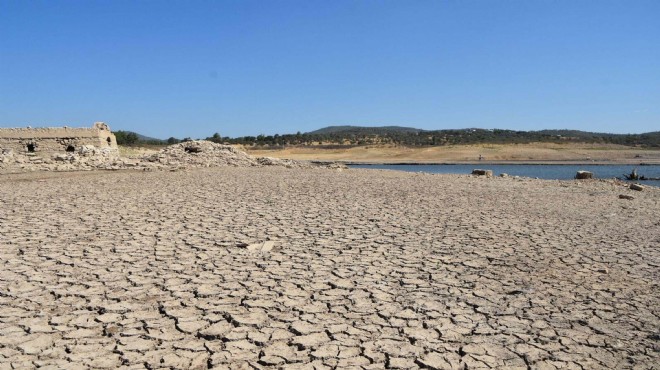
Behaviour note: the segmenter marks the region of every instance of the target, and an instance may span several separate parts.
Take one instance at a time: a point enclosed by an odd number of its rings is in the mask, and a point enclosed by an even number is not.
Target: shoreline
[[[586,165],[631,165],[635,166],[660,164],[660,149],[642,148],[607,145],[596,145],[582,144],[560,145],[539,143],[539,144],[503,145],[473,145],[438,147],[398,147],[376,146],[330,149],[323,149],[296,147],[277,149],[255,148],[244,148],[250,155],[322,162],[334,161],[346,164],[396,164],[421,165],[485,164],[489,165],[502,164],[538,165],[551,164]]]
[[[549,160],[541,161],[473,161],[451,162],[399,162],[377,161],[359,161],[339,160],[333,162],[338,162],[347,165],[409,165],[413,166],[436,165],[444,165],[448,166],[455,165],[476,165],[480,164],[487,165],[568,165],[593,165],[598,166],[619,165],[624,166],[628,165],[633,166],[656,166],[660,165],[660,162],[648,163],[634,163],[610,161],[586,162],[588,161],[553,161]],[[312,163],[326,163],[332,161],[315,160],[311,160]]]

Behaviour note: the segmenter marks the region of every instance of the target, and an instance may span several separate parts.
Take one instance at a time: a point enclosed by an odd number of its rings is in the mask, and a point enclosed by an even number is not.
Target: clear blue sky
[[[330,125],[399,125],[430,129],[479,127],[524,130],[563,128],[622,133],[660,130],[660,1],[554,0],[352,1],[237,1],[63,1],[4,0],[0,2],[0,127],[69,125],[86,127],[95,121],[105,121],[114,129],[132,130],[153,137],[206,137],[217,131],[226,136],[305,132]]]

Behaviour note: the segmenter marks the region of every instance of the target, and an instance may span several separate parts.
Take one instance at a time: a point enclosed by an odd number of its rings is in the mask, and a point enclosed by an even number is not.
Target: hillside
[[[422,129],[398,126],[385,126],[373,127],[344,125],[346,126],[330,126],[313,131],[305,133],[307,135],[316,135],[339,134],[355,134],[378,135],[382,135],[388,133],[417,133],[423,131]]]

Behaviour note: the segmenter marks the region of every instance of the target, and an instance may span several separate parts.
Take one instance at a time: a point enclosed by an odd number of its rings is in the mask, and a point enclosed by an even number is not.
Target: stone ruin
[[[11,153],[22,154],[32,153],[45,155],[52,154],[80,153],[92,151],[117,152],[118,148],[115,136],[110,130],[109,126],[102,122],[97,122],[90,128],[57,127],[53,128],[0,128],[0,151],[6,155]]]
[[[231,146],[219,144],[208,141],[188,141],[168,146],[155,153],[142,154],[130,156],[120,156],[115,137],[105,123],[98,122],[91,128],[36,128],[0,129],[0,173],[15,173],[37,171],[124,170],[128,169],[149,171],[154,170],[180,170],[203,167],[220,167],[224,166],[243,167],[253,167],[276,166],[291,168],[310,168],[315,167],[343,169],[345,165],[333,163],[323,163],[317,164],[309,162],[263,157],[254,157]]]

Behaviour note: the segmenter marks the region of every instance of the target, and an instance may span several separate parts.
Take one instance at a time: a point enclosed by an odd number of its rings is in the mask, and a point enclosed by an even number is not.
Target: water
[[[519,165],[511,165],[489,164],[482,164],[456,165],[400,165],[394,164],[372,165],[364,165],[360,164],[348,165],[353,168],[381,169],[407,171],[410,172],[422,172],[444,174],[470,174],[474,168],[478,168],[492,170],[495,176],[505,172],[511,176],[521,176],[535,178],[564,180],[573,179],[577,171],[582,170],[593,172],[596,178],[606,179],[616,177],[623,178],[623,174],[629,174],[635,168],[637,168],[637,173],[646,177],[653,178],[660,178],[660,165],[648,165],[644,166],[624,165]],[[641,184],[660,187],[660,181],[652,180],[647,181],[640,181]]]

